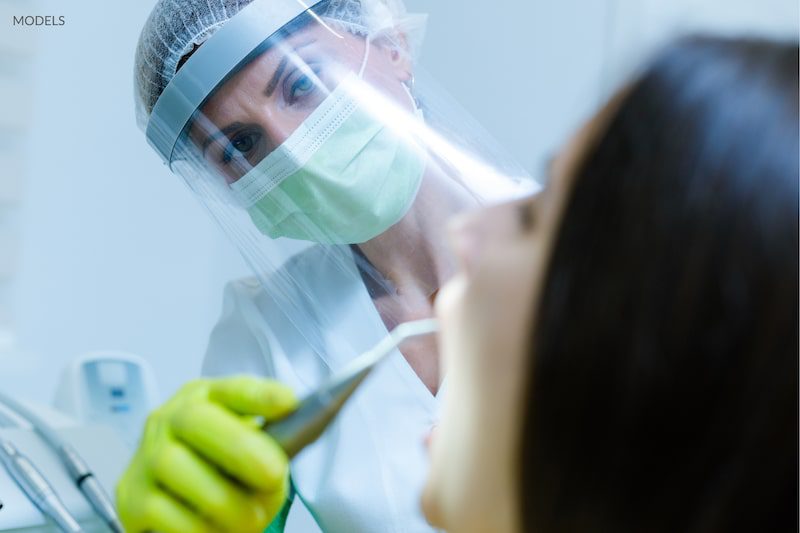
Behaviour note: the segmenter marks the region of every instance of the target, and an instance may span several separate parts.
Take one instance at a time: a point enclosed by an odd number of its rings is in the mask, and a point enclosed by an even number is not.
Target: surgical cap
[[[137,124],[144,130],[155,103],[180,66],[181,60],[209,38],[223,25],[253,0],[158,0],[142,30],[136,52],[134,70],[134,87]],[[359,35],[375,35],[392,27],[421,35],[425,17],[407,17],[402,0],[326,0],[313,9],[318,15],[341,26],[346,30]],[[409,47],[417,45],[412,34],[409,40]]]

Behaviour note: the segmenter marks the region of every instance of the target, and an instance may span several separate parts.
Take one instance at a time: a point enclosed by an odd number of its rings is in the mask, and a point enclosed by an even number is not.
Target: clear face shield
[[[379,316],[384,328],[431,313],[430,300],[455,269],[446,244],[446,222],[456,213],[535,192],[536,184],[413,61],[413,36],[394,22],[364,26],[326,16],[325,1],[308,8],[294,0],[256,1],[234,16],[186,60],[157,101],[147,127],[148,139],[176,174],[180,174],[248,261],[275,305],[331,368],[369,347],[374,338],[354,338],[342,332],[343,298],[364,303],[360,314]],[[347,295],[363,290],[364,299]]]

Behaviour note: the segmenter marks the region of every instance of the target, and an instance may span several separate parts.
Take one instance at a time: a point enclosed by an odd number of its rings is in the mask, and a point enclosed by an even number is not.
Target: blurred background
[[[19,398],[50,403],[63,365],[79,354],[98,349],[124,350],[144,357],[154,368],[161,398],[167,397],[182,383],[198,375],[209,333],[219,314],[225,281],[250,274],[240,257],[181,182],[163,167],[135,124],[132,97],[132,63],[137,35],[155,1],[111,2],[104,0],[0,0],[0,335],[0,389]],[[734,34],[755,34],[798,39],[798,3],[794,0],[589,0],[464,2],[457,0],[406,0],[410,11],[430,13],[429,24],[420,61],[535,177],[559,144],[662,43],[679,34],[701,30]],[[65,16],[64,26],[44,27],[12,26],[12,15]]]

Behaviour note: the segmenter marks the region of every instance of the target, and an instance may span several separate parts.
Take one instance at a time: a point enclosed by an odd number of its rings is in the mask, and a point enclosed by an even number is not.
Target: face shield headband
[[[323,0],[255,0],[233,17],[195,51],[169,82],[153,108],[146,130],[147,140],[166,164],[171,165],[175,148],[185,128],[197,110],[209,96],[237,67],[244,60],[265,42],[265,35],[272,36],[288,23],[304,13],[321,20],[310,10]]]

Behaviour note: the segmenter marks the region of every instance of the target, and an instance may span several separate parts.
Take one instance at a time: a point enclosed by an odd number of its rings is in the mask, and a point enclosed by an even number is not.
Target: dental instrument
[[[123,533],[124,531],[111,499],[84,460],[71,445],[63,440],[44,420],[20,403],[0,392],[0,402],[30,423],[34,429],[57,454],[74,482],[95,511],[106,523],[114,533]]]
[[[0,443],[0,459],[12,477],[32,502],[63,531],[67,533],[80,533],[82,529],[76,520],[69,512],[51,485],[31,461],[24,455],[18,452],[15,446],[7,440],[3,439]]]
[[[347,400],[378,364],[406,339],[433,333],[438,330],[438,323],[434,318],[401,323],[371,349],[355,358],[343,369],[308,396],[301,400],[297,408],[279,420],[266,423],[263,428],[282,448],[290,459],[305,447],[315,441],[329,425]]]

